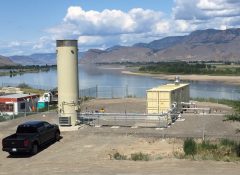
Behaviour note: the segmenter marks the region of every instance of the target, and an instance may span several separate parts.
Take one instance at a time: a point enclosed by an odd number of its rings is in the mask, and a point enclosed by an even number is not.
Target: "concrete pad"
[[[59,128],[61,132],[70,131],[77,131],[79,128],[79,126],[60,126]]]
[[[94,146],[92,145],[84,145],[84,148],[92,148]]]
[[[164,130],[164,128],[155,128],[155,130]]]
[[[185,121],[185,119],[179,119],[175,120],[179,122],[180,121]]]
[[[121,126],[114,126],[110,127],[113,129],[117,129]]]
[[[138,128],[138,126],[133,126],[130,128],[134,129]]]
[[[93,127],[99,128],[103,125],[96,125]]]

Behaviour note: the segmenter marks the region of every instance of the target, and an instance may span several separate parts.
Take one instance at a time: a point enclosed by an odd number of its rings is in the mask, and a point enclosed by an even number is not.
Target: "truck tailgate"
[[[3,147],[6,148],[20,148],[24,147],[24,141],[26,137],[27,136],[20,136],[15,134],[13,135],[12,135],[8,137],[3,140]]]

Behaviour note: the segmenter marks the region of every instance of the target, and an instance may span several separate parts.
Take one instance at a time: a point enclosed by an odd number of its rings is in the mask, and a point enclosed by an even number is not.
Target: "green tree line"
[[[234,67],[230,68],[228,67],[219,69],[214,65],[201,63],[197,63],[177,62],[170,62],[172,63],[165,62],[161,62],[163,63],[158,63],[149,65],[141,66],[139,69],[140,72],[157,73],[176,74],[201,74],[220,75],[240,75],[240,67],[238,67],[234,68]]]

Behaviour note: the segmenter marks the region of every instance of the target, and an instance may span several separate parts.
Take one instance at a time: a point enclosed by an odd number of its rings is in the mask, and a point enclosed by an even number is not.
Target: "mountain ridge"
[[[184,61],[231,61],[235,62],[240,60],[240,28],[234,29],[220,30],[210,29],[193,31],[189,35],[181,36],[173,36],[167,37],[147,43],[137,43],[132,46],[121,48],[107,52],[107,58],[105,51],[103,55],[100,50],[99,53],[101,54],[95,54],[95,57],[88,58],[87,55],[91,55],[91,50],[87,51],[87,52],[81,61],[81,63],[100,63],[123,62],[121,61],[130,62],[146,62],[173,61],[177,60]],[[136,56],[136,51],[141,53]],[[120,59],[124,55],[124,60]],[[127,49],[128,55],[125,54]]]
[[[198,30],[194,31],[187,35],[183,36],[170,36],[160,39],[152,41],[148,43],[137,43],[131,46],[126,46],[116,45],[112,47],[108,48],[104,50],[96,49],[90,49],[85,52],[79,52],[79,62],[83,64],[108,63],[123,62],[148,62],[171,61],[177,60],[186,61],[231,61],[235,62],[240,61],[240,28],[234,28],[232,29],[222,30],[210,29],[202,30]],[[27,56],[21,55],[9,56],[10,59],[17,64],[28,65],[35,65],[56,64],[56,53],[37,53]]]
[[[16,66],[19,64],[17,64],[10,59],[10,58],[0,55],[0,67],[7,66]]]

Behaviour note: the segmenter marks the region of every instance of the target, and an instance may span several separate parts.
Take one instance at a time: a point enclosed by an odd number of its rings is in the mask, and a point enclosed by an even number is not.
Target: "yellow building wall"
[[[147,113],[150,114],[166,112],[168,111],[170,104],[170,94],[169,92],[153,91],[149,91],[151,92],[147,92]]]
[[[187,85],[182,87],[181,87],[173,89],[174,90],[164,91],[158,90],[156,89],[152,91],[151,90],[147,91],[147,111],[145,111],[149,114],[156,114],[164,112],[168,112],[171,108],[173,103],[176,102],[177,104],[177,111],[181,111],[182,106],[181,103],[182,102],[189,102],[190,98],[189,91],[189,85]]]

